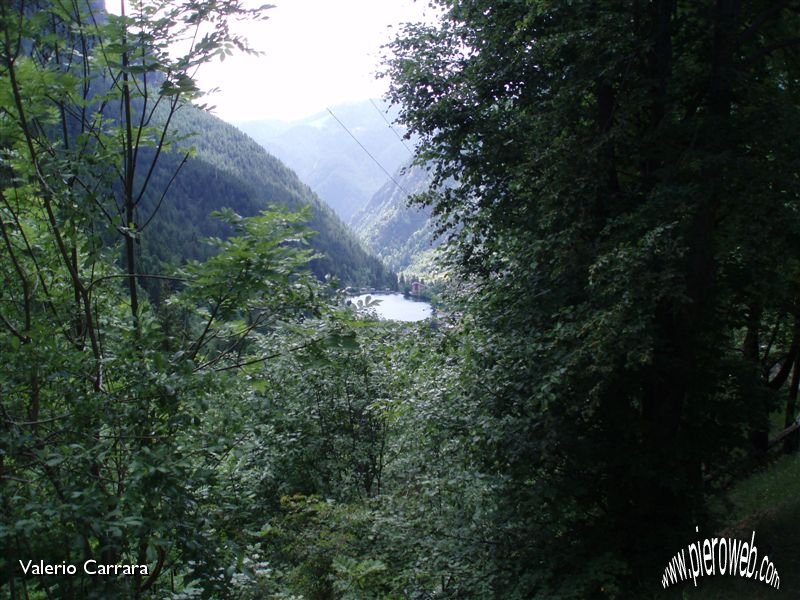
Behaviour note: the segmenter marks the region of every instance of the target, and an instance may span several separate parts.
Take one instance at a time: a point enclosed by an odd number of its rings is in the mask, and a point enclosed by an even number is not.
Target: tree
[[[797,253],[797,171],[791,148],[800,120],[797,107],[797,7],[791,2],[741,4],[733,0],[699,4],[671,0],[608,5],[589,2],[443,2],[439,25],[408,25],[393,45],[391,100],[403,106],[400,117],[420,139],[419,160],[433,163],[439,194],[429,201],[440,227],[457,245],[457,265],[472,294],[474,352],[465,367],[463,394],[480,399],[480,412],[496,422],[480,447],[481,470],[501,484],[497,513],[496,592],[500,598],[596,593],[614,595],[619,578],[629,575],[652,586],[658,565],[704,521],[708,482],[749,449],[752,430],[765,431],[772,401],[769,363],[791,367],[787,345],[765,347],[756,341],[767,328],[789,328],[797,311],[793,261],[775,259]],[[451,176],[459,183],[451,188],[442,185]]]
[[[317,286],[303,269],[313,255],[303,248],[310,234],[299,222],[309,216],[276,211],[245,221],[229,211],[220,215],[239,236],[217,244],[219,252],[202,266],[189,266],[181,273],[139,273],[135,249],[161,201],[142,212],[155,165],[175,140],[170,129],[172,116],[196,96],[193,73],[204,61],[247,45],[228,28],[231,18],[258,18],[262,9],[250,10],[238,2],[135,2],[133,17],[105,15],[92,3],[16,3],[0,5],[0,149],[0,272],[4,281],[0,299],[2,363],[0,411],[0,540],[3,586],[11,598],[47,595],[65,598],[159,596],[197,586],[207,595],[227,590],[240,552],[237,524],[227,517],[231,488],[219,484],[224,459],[235,449],[244,420],[243,399],[249,394],[247,379],[236,375],[248,366],[263,364],[275,350],[269,338],[284,322],[304,317],[316,302]],[[85,577],[81,570],[86,561],[148,565],[128,578]],[[142,298],[137,285],[144,278],[171,282],[178,290],[158,309]],[[24,578],[21,562],[77,565],[79,576]],[[187,53],[174,57],[169,43],[188,33]],[[170,181],[155,196],[164,199]],[[104,243],[119,234],[120,244]]]

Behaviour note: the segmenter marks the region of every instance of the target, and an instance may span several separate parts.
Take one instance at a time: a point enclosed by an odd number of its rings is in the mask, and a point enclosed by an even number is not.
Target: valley
[[[796,51],[800,11],[792,2],[626,3],[437,0],[429,4],[305,0],[262,7],[242,0],[11,1],[0,3],[0,600],[190,600],[608,599],[796,595],[799,557],[794,537],[800,477],[800,169],[795,151],[800,123],[800,63]],[[712,539],[729,564],[744,547],[769,564],[769,585],[740,572],[719,578],[712,559],[693,566]],[[232,124],[215,116],[199,72],[211,66],[238,77]],[[362,24],[388,21],[390,37],[366,49],[356,43],[377,37]],[[355,66],[383,83],[383,101],[351,74]],[[279,120],[260,105],[295,115],[310,99],[320,105],[311,116]],[[252,44],[280,40],[267,54]]]

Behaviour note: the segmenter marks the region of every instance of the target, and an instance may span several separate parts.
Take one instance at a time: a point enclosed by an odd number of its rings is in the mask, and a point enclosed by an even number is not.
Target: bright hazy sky
[[[423,20],[423,14],[431,15],[426,0],[280,0],[263,0],[275,6],[267,12],[269,19],[263,22],[243,24],[243,31],[254,48],[264,52],[263,56],[253,57],[238,55],[203,66],[198,77],[202,89],[218,87],[220,91],[206,98],[207,103],[217,106],[213,113],[228,121],[242,121],[260,119],[294,119],[310,115],[341,103],[383,96],[387,85],[386,80],[376,80],[375,74],[380,68],[381,46],[391,39],[398,23]],[[251,0],[255,7],[265,2]]]
[[[410,21],[430,20],[433,13],[424,0],[245,0],[249,6],[275,5],[267,11],[269,19],[261,22],[237,24],[252,46],[265,54],[255,57],[238,54],[202,67],[197,77],[202,89],[220,88],[218,92],[206,97],[203,101],[216,107],[213,114],[232,122],[262,119],[297,119],[345,102],[381,97],[386,90],[387,81],[374,79],[380,67],[381,46],[392,39],[397,24]],[[120,0],[105,0],[109,10],[118,14]]]

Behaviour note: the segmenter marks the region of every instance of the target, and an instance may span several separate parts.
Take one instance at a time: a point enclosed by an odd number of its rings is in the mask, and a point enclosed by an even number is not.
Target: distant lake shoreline
[[[420,300],[416,300],[411,297],[406,297],[400,293],[375,293],[371,294],[362,294],[349,298],[354,302],[360,300],[364,300],[368,297],[382,301],[374,308],[380,318],[390,320],[412,322],[425,320],[431,316],[432,310],[430,303]]]

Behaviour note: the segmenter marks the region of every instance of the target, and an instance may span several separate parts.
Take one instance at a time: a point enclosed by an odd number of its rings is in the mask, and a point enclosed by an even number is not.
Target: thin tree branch
[[[13,335],[20,340],[21,343],[26,344],[30,342],[30,337],[22,334],[8,321],[4,315],[0,314],[0,320]]]
[[[139,229],[139,231],[144,231],[159,211],[162,204],[170,188],[182,169],[188,161],[190,154],[191,153],[187,152],[181,162],[174,171],[170,179],[167,183],[155,207],[146,221]]]
[[[762,25],[766,23],[793,2],[794,0],[774,0],[770,7],[755,18],[749,27],[737,35],[734,42],[737,47],[746,43],[752,39],[758,32]]]

